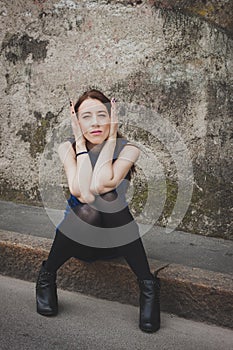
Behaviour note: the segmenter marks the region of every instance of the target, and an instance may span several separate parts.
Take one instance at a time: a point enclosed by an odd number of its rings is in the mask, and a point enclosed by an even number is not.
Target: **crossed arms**
[[[59,156],[64,167],[68,182],[70,193],[79,199],[82,203],[92,203],[95,199],[95,195],[111,191],[116,188],[125,177],[131,167],[137,160],[140,154],[140,150],[135,145],[127,144],[125,146],[121,151],[118,157],[114,163],[112,163],[113,156],[116,143],[116,139],[107,139],[100,153],[93,170],[89,155],[86,153],[81,155],[76,158],[71,142],[67,141],[59,145],[58,150]]]

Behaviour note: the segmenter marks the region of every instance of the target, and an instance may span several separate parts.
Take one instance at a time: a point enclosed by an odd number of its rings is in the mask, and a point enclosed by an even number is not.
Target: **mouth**
[[[93,135],[98,135],[102,133],[102,131],[100,130],[95,130],[90,133]]]

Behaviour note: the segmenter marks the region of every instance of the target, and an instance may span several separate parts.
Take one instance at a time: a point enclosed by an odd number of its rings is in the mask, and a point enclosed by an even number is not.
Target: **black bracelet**
[[[78,156],[82,154],[88,153],[88,151],[81,151],[83,152],[76,153],[76,159],[77,157]]]

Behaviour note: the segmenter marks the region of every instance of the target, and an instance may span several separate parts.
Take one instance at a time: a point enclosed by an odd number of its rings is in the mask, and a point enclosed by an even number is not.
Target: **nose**
[[[92,117],[91,123],[93,124],[91,125],[96,125],[97,124],[98,126],[99,122],[96,114],[94,113]]]

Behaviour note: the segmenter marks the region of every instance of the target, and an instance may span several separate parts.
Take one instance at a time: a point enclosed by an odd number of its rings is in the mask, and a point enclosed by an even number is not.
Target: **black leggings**
[[[117,256],[123,256],[136,276],[140,279],[153,279],[153,275],[150,270],[144,247],[140,236],[136,232],[131,232],[137,238],[131,242],[126,244],[111,248],[97,248],[82,244],[70,238],[63,233],[64,223],[67,223],[69,219],[69,214],[63,221],[61,226],[56,229],[56,234],[48,257],[46,263],[46,268],[50,271],[56,272],[66,261],[72,257],[76,257],[86,261],[91,261],[97,252],[97,254],[101,254],[101,252],[107,251],[109,256],[117,252]],[[74,207],[75,214],[84,221],[96,227],[113,228],[128,224],[128,223],[132,224],[131,228],[135,230],[136,224],[127,206],[118,211],[110,212],[100,211],[85,203]],[[109,208],[109,202],[115,201],[114,204],[119,207],[119,202],[117,202],[117,194],[115,190],[104,194],[100,195],[99,199],[103,199],[105,204]],[[103,201],[101,200],[102,210],[104,210]]]

